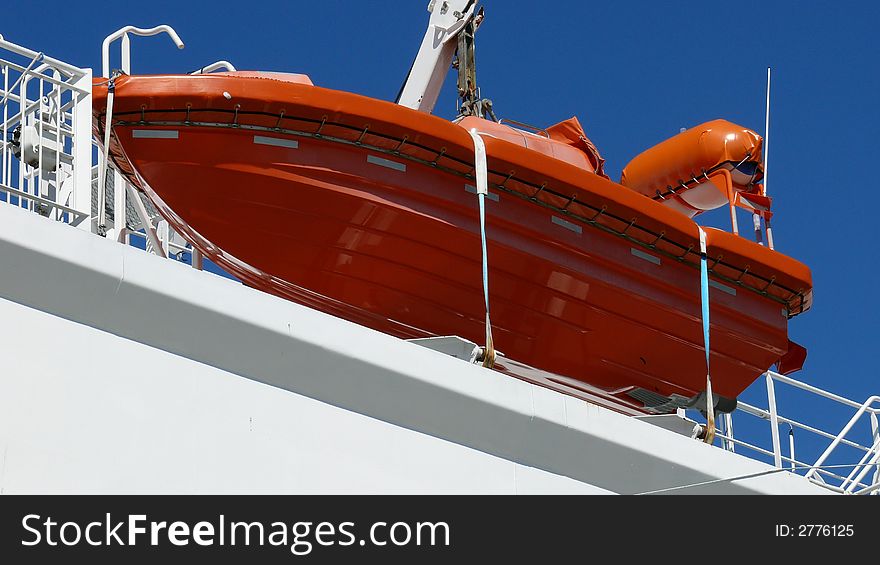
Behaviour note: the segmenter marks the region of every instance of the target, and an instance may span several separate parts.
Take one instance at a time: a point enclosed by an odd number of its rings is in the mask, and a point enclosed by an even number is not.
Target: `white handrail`
[[[228,61],[224,60],[220,60],[199,69],[190,73],[192,75],[201,74],[205,74],[221,69],[225,69],[230,72],[236,72],[236,69],[233,64]]]
[[[731,426],[718,435],[725,446],[738,445],[760,455],[771,458],[775,467],[780,468],[790,465],[790,472],[806,471],[805,478],[836,492],[847,494],[880,494],[880,421],[880,396],[872,396],[862,403],[851,400],[774,372],[769,371],[765,374],[768,409],[757,408],[744,402],[738,402],[736,413],[745,413],[768,422],[771,427],[771,447],[767,449],[734,437]],[[807,425],[781,415],[778,410],[775,386],[777,382],[826,399],[845,407],[855,408],[855,413],[841,431],[832,433]],[[794,450],[794,432],[795,427],[830,441],[823,453],[813,465],[796,460]],[[834,465],[842,468],[847,467],[852,469],[842,475],[828,471],[827,462],[834,451],[844,447],[862,452],[857,462],[855,456],[852,464]],[[847,437],[865,415],[871,418],[871,436],[867,443],[856,441]],[[778,425],[789,425],[789,455],[783,455]],[[833,478],[837,484],[826,482],[821,475]]]
[[[184,49],[184,44],[177,33],[171,26],[163,24],[149,29],[134,27],[136,26],[126,26],[107,36],[102,43],[102,76],[106,78],[110,77],[109,49],[110,45],[116,40],[122,38],[123,42],[123,52],[122,69],[126,72],[130,72],[130,51],[128,45],[128,33],[140,36],[149,36],[158,35],[162,33],[167,33],[179,49]]]
[[[868,472],[876,468],[878,461],[880,461],[880,437],[874,443],[871,450],[867,452],[859,462],[858,466],[854,467],[841,486],[850,485],[845,488],[845,492],[852,493],[857,486],[861,484]]]
[[[800,422],[778,415],[777,416],[779,424],[785,424],[814,434],[830,440],[836,439],[836,435]],[[738,402],[737,406],[737,410],[765,420],[770,420],[770,415],[768,411],[760,409],[743,402]],[[841,443],[850,447],[868,452],[869,448],[844,438]]]
[[[42,54],[42,62],[49,64],[52,67],[74,76],[80,77],[84,75],[84,69],[79,68],[49,56]],[[33,59],[42,53],[40,53],[10,42],[6,40],[0,34],[0,48],[4,49],[22,56]]]
[[[880,400],[880,396],[873,396],[868,399],[865,402],[838,435],[826,449],[816,462],[815,466],[821,466],[832,452],[839,445],[841,441],[850,431],[864,413],[869,410],[871,405]],[[810,478],[814,473],[813,469],[807,473],[806,477]]]
[[[23,80],[26,81],[30,72],[31,73],[33,65],[44,58],[44,54],[39,51],[32,59],[29,64],[20,75],[13,85],[6,90],[2,99],[0,99],[0,105],[5,104],[11,92],[16,89]]]
[[[779,381],[799,389],[827,398],[856,409],[860,408],[863,404],[826,391],[813,386],[772,371],[768,371],[768,374],[772,376],[775,380]],[[874,409],[875,412],[880,411],[880,409]]]

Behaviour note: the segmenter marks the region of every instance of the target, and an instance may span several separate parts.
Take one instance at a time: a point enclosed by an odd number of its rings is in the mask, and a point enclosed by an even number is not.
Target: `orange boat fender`
[[[685,131],[647,150],[636,157],[624,168],[620,184],[692,217],[706,211],[715,209],[731,202],[756,213],[769,213],[770,201],[763,193],[763,187],[757,183],[763,178],[763,167],[761,161],[763,138],[753,131],[724,120],[714,120]]]

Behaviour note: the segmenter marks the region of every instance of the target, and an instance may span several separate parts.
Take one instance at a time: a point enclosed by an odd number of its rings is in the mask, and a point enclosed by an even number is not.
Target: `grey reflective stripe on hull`
[[[635,248],[631,248],[631,254],[634,256],[657,265],[661,265],[661,260],[660,258]]]
[[[139,130],[137,129],[132,131],[132,137],[140,139],[179,139],[179,132],[176,130]]]
[[[294,140],[270,137],[255,135],[253,140],[255,144],[288,148],[294,149],[298,149],[298,141]]]
[[[399,171],[404,172],[406,171],[406,164],[393,161],[372,155],[367,155],[367,162],[373,164]]]
[[[552,216],[552,222],[557,225],[564,228],[574,232],[578,234],[582,234],[582,227],[576,224],[556,216]]]

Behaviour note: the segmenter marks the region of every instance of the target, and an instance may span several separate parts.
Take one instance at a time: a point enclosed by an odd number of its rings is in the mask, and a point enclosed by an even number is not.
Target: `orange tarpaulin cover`
[[[597,174],[606,178],[610,178],[604,172],[604,160],[596,147],[586,135],[577,117],[573,117],[569,119],[547,128],[546,131],[551,138],[577,148],[584,152],[589,158]]]

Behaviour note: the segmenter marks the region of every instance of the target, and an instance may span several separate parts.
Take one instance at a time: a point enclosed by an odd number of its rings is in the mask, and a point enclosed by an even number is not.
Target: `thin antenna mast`
[[[765,119],[764,152],[764,177],[763,181],[764,191],[764,195],[768,197],[768,191],[769,151],[770,115],[771,87],[771,67],[767,67],[767,74],[766,98]],[[770,250],[774,249],[774,245],[771,227],[770,219],[766,218],[766,230],[767,244]]]

